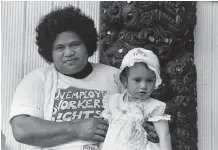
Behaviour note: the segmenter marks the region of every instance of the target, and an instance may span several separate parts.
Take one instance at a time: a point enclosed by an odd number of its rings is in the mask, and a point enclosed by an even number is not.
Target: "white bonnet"
[[[120,85],[122,85],[120,78],[120,76],[122,72],[126,67],[130,67],[134,65],[137,62],[142,62],[146,63],[149,68],[150,69],[155,72],[156,78],[155,89],[161,84],[162,80],[160,76],[160,66],[158,58],[151,50],[147,50],[143,48],[135,48],[131,50],[124,56],[122,63],[118,72],[114,75],[115,81],[116,82]]]

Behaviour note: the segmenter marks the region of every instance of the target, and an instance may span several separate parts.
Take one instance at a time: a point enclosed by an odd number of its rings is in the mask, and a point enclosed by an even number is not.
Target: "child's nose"
[[[142,81],[141,84],[141,89],[146,89],[147,87],[147,83],[144,81]]]

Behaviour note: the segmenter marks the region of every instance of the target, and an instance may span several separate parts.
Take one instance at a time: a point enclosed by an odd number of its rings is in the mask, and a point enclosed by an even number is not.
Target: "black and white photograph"
[[[1,150],[218,150],[218,92],[217,88],[218,82],[217,76],[218,72],[218,2],[214,1],[1,1]]]

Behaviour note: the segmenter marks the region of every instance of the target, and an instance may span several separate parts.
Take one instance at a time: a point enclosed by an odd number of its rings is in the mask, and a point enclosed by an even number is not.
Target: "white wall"
[[[99,31],[99,2],[69,2],[2,2],[1,11],[1,39],[2,44],[1,55],[2,55],[1,62],[2,66],[1,75],[1,104],[2,110],[1,124],[3,132],[7,138],[7,150],[28,150],[28,147],[16,142],[13,137],[8,123],[9,107],[11,103],[13,94],[17,85],[24,76],[25,75],[32,70],[41,66],[46,65],[46,63],[39,57],[35,43],[35,34],[34,30],[40,16],[48,12],[56,6],[63,6],[68,4],[72,4],[81,8],[95,20],[97,29]],[[218,73],[218,28],[218,2],[198,2],[197,7],[197,25],[195,31],[195,63],[197,68],[198,82],[197,80],[198,103],[198,124],[199,142],[198,144],[199,150],[218,150],[218,132],[217,128],[218,124],[218,111],[216,107],[218,107],[218,89],[217,91],[218,80],[216,76]],[[90,59],[93,62],[99,62],[98,53]]]
[[[80,8],[89,16],[94,19],[98,32],[99,30],[99,2],[81,2],[77,1],[57,2],[33,2],[29,1],[25,2],[1,2],[1,32],[2,30],[1,37],[2,48],[1,51],[2,55],[1,62],[2,66],[1,75],[1,113],[2,115],[1,120],[1,124],[3,132],[6,136],[7,140],[6,147],[7,150],[28,150],[29,147],[16,143],[12,135],[11,128],[9,127],[8,118],[10,109],[10,105],[12,101],[13,95],[16,87],[23,77],[29,72],[41,66],[47,65],[43,60],[38,54],[37,49],[35,42],[35,28],[38,23],[40,16],[45,14],[49,12],[52,8],[65,6],[71,4]],[[90,58],[90,62],[98,62],[99,58],[98,51],[94,56]]]
[[[197,69],[197,92],[198,108],[197,106],[198,114],[198,136],[199,142],[198,144],[199,150],[218,150],[218,108],[217,110],[218,104],[218,77],[217,79],[218,71],[218,2],[197,2],[197,25],[195,29],[195,62]]]

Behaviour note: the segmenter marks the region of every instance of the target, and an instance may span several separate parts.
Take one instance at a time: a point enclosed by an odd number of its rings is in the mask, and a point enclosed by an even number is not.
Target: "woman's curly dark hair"
[[[52,47],[55,40],[58,34],[59,34],[66,31],[72,31],[78,34],[83,41],[86,47],[88,52],[88,56],[92,56],[97,49],[97,45],[98,37],[96,29],[93,20],[85,15],[85,14],[81,13],[81,10],[72,6],[68,6],[66,7],[57,9],[52,11],[41,19],[38,26],[36,28],[36,43],[38,46],[38,51],[41,56],[47,61],[49,62],[53,62],[52,53]]]

